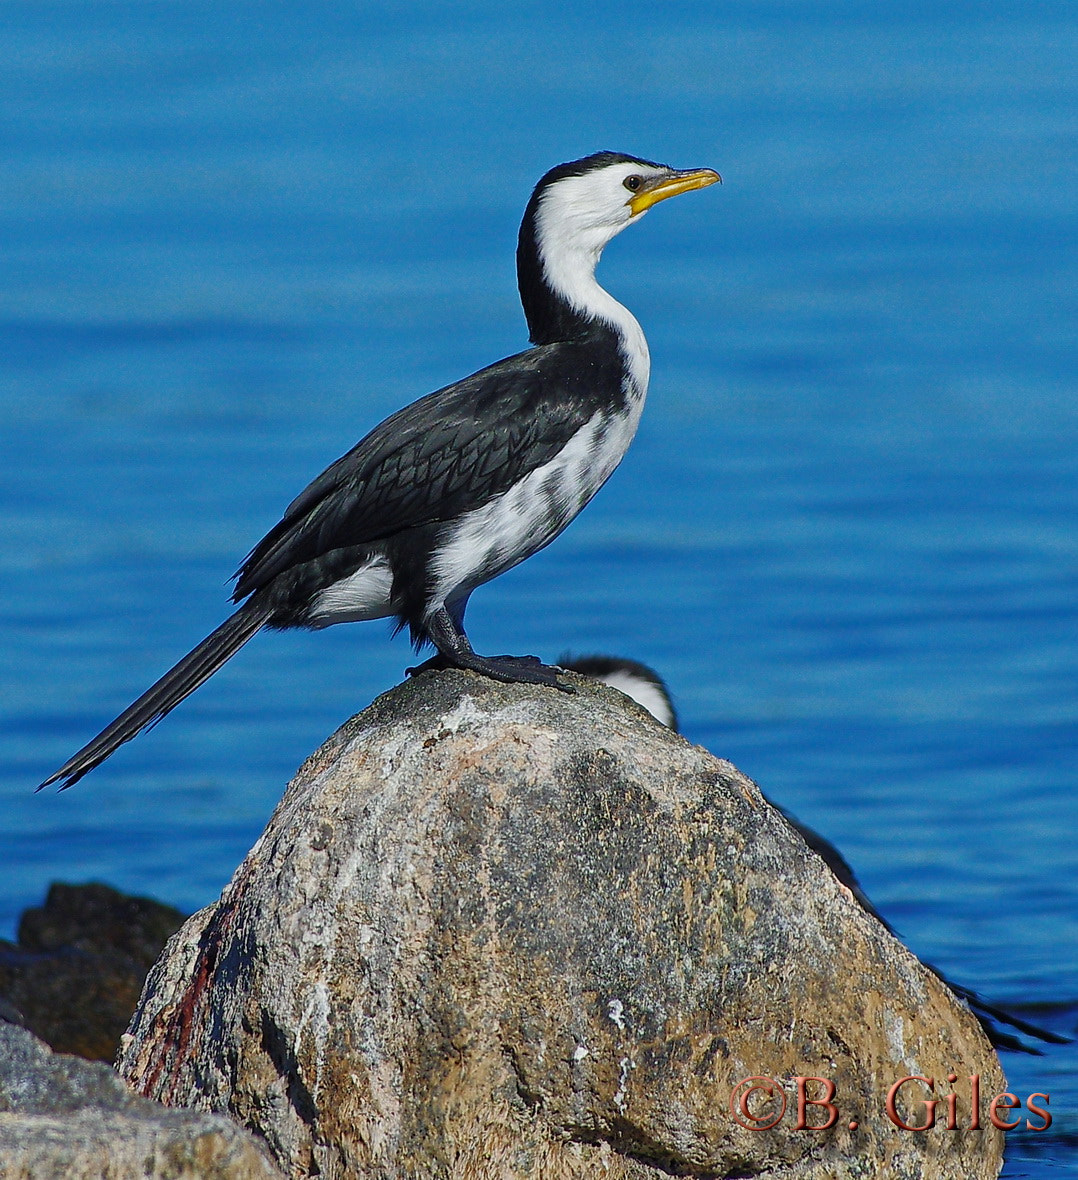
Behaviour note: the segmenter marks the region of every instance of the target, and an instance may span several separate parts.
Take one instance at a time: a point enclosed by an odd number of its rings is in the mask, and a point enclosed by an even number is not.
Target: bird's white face
[[[578,173],[552,169],[559,178],[541,182],[534,211],[534,243],[546,285],[580,315],[604,321],[618,329],[637,393],[641,398],[647,387],[649,364],[647,348],[642,331],[632,315],[597,284],[594,274],[603,247],[620,231],[643,215],[652,204],[674,195],[717,182],[720,176],[710,169],[681,171],[631,158],[618,158],[597,164],[593,156],[576,163],[585,169]]]
[[[718,174],[708,169],[683,171],[631,161],[610,164],[579,175],[565,177],[550,185],[540,201],[537,230],[540,250],[547,257],[581,254],[594,262],[605,245],[625,227],[642,216],[654,204],[668,197],[719,181]]]

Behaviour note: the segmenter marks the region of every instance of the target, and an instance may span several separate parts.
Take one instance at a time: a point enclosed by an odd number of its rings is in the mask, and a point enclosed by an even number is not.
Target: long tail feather
[[[271,610],[256,601],[249,601],[199,644],[92,740],[38,787],[39,791],[53,783],[60,782],[60,790],[66,789],[110,756],[118,747],[158,721],[194,691],[242,647],[268,620]]]

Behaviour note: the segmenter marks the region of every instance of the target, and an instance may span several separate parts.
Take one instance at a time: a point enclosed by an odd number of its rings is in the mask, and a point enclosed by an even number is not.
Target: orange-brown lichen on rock
[[[268,827],[218,903],[187,922],[149,978],[120,1070],[149,1097],[229,1112],[262,1135],[285,1173],[386,1180],[394,1176],[524,1178],[708,1176],[948,1178],[995,1177],[1001,1166],[1002,1136],[982,1118],[983,1130],[902,1131],[884,1113],[888,1089],[905,1075],[979,1077],[986,1100],[1005,1087],[997,1059],[974,1018],[939,981],[843,892],[826,867],[735,768],[665,729],[618,693],[577,678],[572,696],[451,671],[425,674],[389,692],[336,733],[294,778]],[[787,1114],[771,1129],[744,1129],[731,1112],[731,1093],[749,1076],[775,1079],[771,1101],[787,1101]],[[840,1117],[827,1131],[797,1130],[797,1077],[830,1079]],[[825,1083],[806,1083],[809,1098],[826,1097]],[[824,1121],[828,1107],[809,1106],[810,1121]],[[761,1089],[747,1103],[760,1114]]]

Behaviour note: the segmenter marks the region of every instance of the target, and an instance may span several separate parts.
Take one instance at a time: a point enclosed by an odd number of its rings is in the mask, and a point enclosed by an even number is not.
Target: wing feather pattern
[[[406,529],[456,518],[502,493],[533,469],[551,460],[596,410],[598,387],[617,377],[615,373],[596,374],[594,365],[583,366],[590,379],[583,382],[577,344],[563,342],[530,349],[422,398],[389,417],[309,485],[287,508],[282,519],[250,553],[239,570],[233,598],[239,602],[285,571],[339,549],[370,544]]]

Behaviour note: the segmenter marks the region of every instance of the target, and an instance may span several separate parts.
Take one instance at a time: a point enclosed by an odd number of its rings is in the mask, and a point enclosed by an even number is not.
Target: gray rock
[[[131,1093],[110,1066],[55,1053],[28,1030],[0,1022],[0,1175],[6,1180],[260,1180],[281,1180],[281,1175],[256,1139],[223,1115],[165,1108]]]
[[[367,1178],[653,1178],[664,1176],[970,1178],[996,1176],[1001,1165],[1002,1133],[969,1130],[969,1074],[979,1074],[983,1106],[1004,1087],[998,1060],[973,1017],[936,978],[842,891],[828,869],[734,767],[675,735],[619,694],[576,677],[577,695],[496,683],[467,673],[443,672],[400,685],[347,724],[301,767],[266,830],[216,905],[190,918],[152,971],[118,1068],[138,1090],[161,1101],[227,1111],[265,1136],[280,1166],[292,1175]],[[932,1076],[943,1099],[950,1072],[960,1077],[958,1130],[901,1131],[884,1115],[887,1089],[906,1075]],[[790,1108],[772,1129],[744,1129],[731,1112],[731,1094],[742,1078],[773,1078]],[[795,1130],[798,1076],[833,1080],[840,1117],[830,1130]],[[809,1107],[810,1122],[824,1122],[825,1108]],[[898,1113],[923,1112],[920,1096]],[[763,1117],[758,1090],[747,1108]]]

